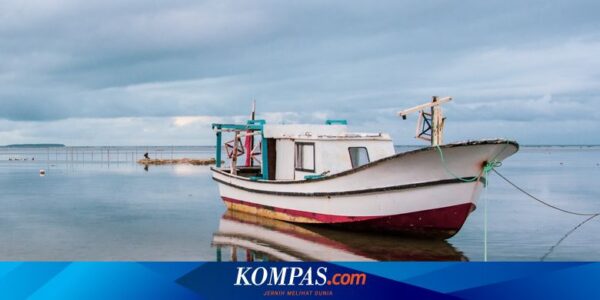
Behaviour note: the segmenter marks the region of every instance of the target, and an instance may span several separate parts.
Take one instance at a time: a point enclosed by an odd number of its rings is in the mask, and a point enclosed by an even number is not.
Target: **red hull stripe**
[[[310,212],[266,206],[254,203],[223,197],[223,200],[230,203],[258,208],[267,209],[282,213],[295,217],[301,217],[311,219],[321,223],[334,224],[352,224],[379,229],[385,229],[389,230],[394,228],[398,229],[405,228],[429,228],[457,230],[461,228],[469,214],[475,206],[471,203],[467,203],[453,206],[402,214],[382,216],[344,216],[332,215]]]

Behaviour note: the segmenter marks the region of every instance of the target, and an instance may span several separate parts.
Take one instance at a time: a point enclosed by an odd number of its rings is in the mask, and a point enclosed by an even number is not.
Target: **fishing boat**
[[[323,125],[305,124],[268,124],[263,120],[255,120],[254,113],[246,124],[213,124],[212,128],[216,133],[216,166],[211,168],[214,180],[218,183],[221,197],[229,209],[289,222],[319,224],[355,230],[415,235],[420,237],[449,238],[457,233],[473,210],[487,179],[487,172],[518,151],[519,145],[514,141],[503,139],[487,139],[443,144],[444,119],[441,106],[453,99],[449,97],[433,97],[432,101],[400,112],[399,116],[405,119],[412,113],[418,113],[416,137],[430,142],[429,146],[410,151],[396,153],[391,136],[384,133],[349,133],[346,120],[328,120]],[[225,133],[233,134],[233,140],[223,143]],[[229,159],[227,163],[222,163],[223,146]],[[243,163],[237,158],[246,157]]]
[[[216,261],[296,261],[468,261],[466,256],[444,240],[426,239],[420,239],[379,234],[356,232],[305,224],[296,224],[236,211],[227,210],[221,218],[218,229],[214,234],[211,245],[216,249]]]

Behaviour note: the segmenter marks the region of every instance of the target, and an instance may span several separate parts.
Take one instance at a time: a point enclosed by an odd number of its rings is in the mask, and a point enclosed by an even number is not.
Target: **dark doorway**
[[[276,140],[271,138],[265,140],[267,140],[267,148],[268,164],[269,180],[275,180],[276,178]]]

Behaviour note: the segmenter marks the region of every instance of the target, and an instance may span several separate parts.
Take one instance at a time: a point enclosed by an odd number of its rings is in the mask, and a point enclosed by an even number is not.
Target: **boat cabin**
[[[352,133],[347,131],[347,122],[343,120],[329,120],[323,125],[292,124],[286,125],[267,124],[262,120],[255,120],[243,125],[235,124],[212,124],[217,136],[217,168],[236,175],[250,178],[254,180],[279,180],[283,181],[313,179],[345,171],[394,154],[395,152],[392,140],[388,134],[378,133]],[[222,136],[224,132],[233,133],[234,139],[225,143],[225,153],[222,148]],[[227,155],[230,160],[226,164],[222,164],[222,153]]]

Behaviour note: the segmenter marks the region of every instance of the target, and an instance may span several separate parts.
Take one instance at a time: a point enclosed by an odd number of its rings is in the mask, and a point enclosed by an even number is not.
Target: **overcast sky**
[[[508,137],[525,144],[600,144],[600,1],[299,1],[82,1],[0,1],[0,144],[29,143],[64,143],[70,145],[204,145],[214,143],[209,123],[217,121],[241,121],[249,112],[252,98],[257,100],[259,117],[274,123],[322,122],[328,118],[346,118],[355,131],[381,131],[391,133],[397,144],[414,144],[414,117],[404,122],[393,114],[398,110],[428,101],[432,95],[453,96],[455,101],[446,106],[446,141],[492,137]]]

